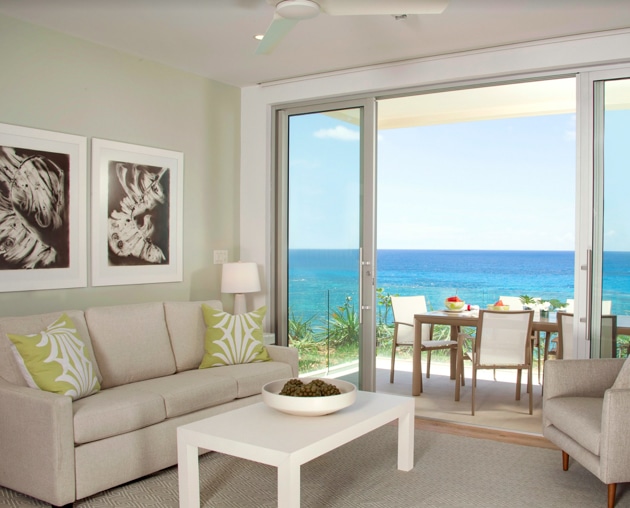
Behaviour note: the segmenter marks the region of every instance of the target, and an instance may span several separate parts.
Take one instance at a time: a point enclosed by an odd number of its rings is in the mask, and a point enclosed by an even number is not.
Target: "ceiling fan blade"
[[[407,14],[411,15],[418,14],[437,14],[441,13],[446,9],[449,0],[316,0],[322,11],[327,14],[335,16],[350,15],[388,15]]]
[[[268,54],[272,52],[279,43],[291,30],[298,22],[300,20],[292,19],[286,19],[276,14],[273,19],[258,47],[255,53],[258,54]]]

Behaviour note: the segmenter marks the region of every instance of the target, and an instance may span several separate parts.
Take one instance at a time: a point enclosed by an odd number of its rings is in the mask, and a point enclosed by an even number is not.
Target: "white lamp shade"
[[[222,269],[222,274],[221,293],[246,293],[257,292],[261,290],[257,264],[253,262],[237,262],[235,263],[224,263]]]

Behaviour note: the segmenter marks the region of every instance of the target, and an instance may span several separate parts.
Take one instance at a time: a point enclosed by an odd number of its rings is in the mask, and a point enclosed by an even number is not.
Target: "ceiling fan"
[[[275,6],[275,13],[273,19],[257,49],[255,54],[269,54],[299,21],[313,18],[322,13],[334,16],[369,15],[438,14],[443,12],[447,5],[449,0],[267,0],[268,4]]]

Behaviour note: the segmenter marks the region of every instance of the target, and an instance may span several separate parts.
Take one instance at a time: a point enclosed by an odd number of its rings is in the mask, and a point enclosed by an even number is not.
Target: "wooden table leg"
[[[412,363],[412,395],[417,396],[421,395],[423,389],[422,384],[421,354],[421,336],[422,324],[414,317],[414,345],[412,353],[413,362]]]
[[[450,380],[456,379],[457,375],[456,374],[457,366],[456,368],[457,359],[457,355],[456,351],[454,352],[452,348],[450,351]],[[450,336],[451,340],[457,342],[459,334],[460,328],[457,326],[451,326]]]

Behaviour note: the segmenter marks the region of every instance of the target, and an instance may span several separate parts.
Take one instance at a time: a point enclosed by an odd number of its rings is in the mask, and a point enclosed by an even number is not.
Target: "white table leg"
[[[404,471],[410,471],[414,466],[414,402],[411,398],[409,406],[409,411],[398,419],[398,469]]]
[[[278,508],[299,508],[301,495],[300,488],[300,464],[295,464],[290,458],[278,466]]]
[[[199,470],[198,448],[185,443],[178,434],[178,471],[179,493],[179,504],[180,508],[200,508]]]

